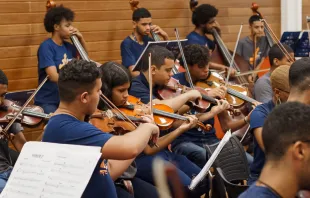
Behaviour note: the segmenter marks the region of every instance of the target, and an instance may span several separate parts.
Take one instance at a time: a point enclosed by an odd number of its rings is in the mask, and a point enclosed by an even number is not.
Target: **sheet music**
[[[193,179],[189,187],[190,190],[192,190],[204,179],[208,172],[210,168],[221,151],[222,149],[229,140],[231,136],[231,130],[227,131],[223,138],[205,165],[198,175]]]
[[[96,166],[101,155],[100,151],[101,147],[96,147],[60,144],[41,142],[27,142],[24,146],[15,165],[10,177],[3,191],[0,196],[0,198],[70,198],[77,198],[81,197]]]

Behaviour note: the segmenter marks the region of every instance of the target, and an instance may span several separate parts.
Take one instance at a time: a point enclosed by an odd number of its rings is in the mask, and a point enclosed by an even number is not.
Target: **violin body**
[[[19,115],[18,120],[22,124],[24,124],[30,126],[36,126],[36,125],[40,124],[43,119],[47,119],[51,116],[47,114],[44,114],[44,111],[41,107],[33,105],[28,105],[23,112]],[[6,123],[10,122],[11,118],[12,120],[16,114],[21,107],[17,105],[13,102],[9,100],[4,100],[4,106],[11,107],[17,110],[13,113],[5,111],[0,111],[0,123]]]
[[[107,133],[112,133],[116,135],[121,135],[129,132],[135,130],[135,126],[131,124],[131,123],[127,121],[121,120],[112,115],[113,116],[109,115],[108,111],[104,111],[96,110],[96,111],[92,116],[91,114],[90,120],[89,122],[96,127],[102,131],[106,132]]]
[[[173,98],[187,92],[188,91],[192,90],[192,89],[182,85],[175,79],[174,78],[170,78],[169,83],[162,89],[158,91],[159,96],[164,100]],[[191,101],[190,106],[194,107],[196,111],[202,113],[206,111],[210,106],[210,104],[208,101],[201,99],[203,100],[198,100],[197,103],[192,102]],[[196,91],[197,90],[204,95],[207,95],[207,91],[200,87],[195,87]]]
[[[233,90],[238,92],[246,96],[248,95],[248,90],[244,87],[240,85],[234,84],[230,84],[227,86],[228,90],[225,99],[235,108],[239,108],[243,106],[245,102],[245,101],[233,95],[229,94],[229,90]],[[215,88],[219,87],[225,83],[224,80],[224,78],[219,74],[214,72],[210,72],[210,74],[206,81],[197,82],[196,84],[198,87],[207,88]]]
[[[138,99],[133,96],[128,96],[128,101],[129,105],[125,105],[124,107],[119,108],[123,113],[129,116],[140,118],[142,116],[151,114],[149,106],[143,103]],[[154,121],[156,124],[160,129],[161,130],[165,130],[169,129],[172,125],[174,121],[174,119],[169,117],[167,117],[154,113],[153,118],[154,116]],[[174,113],[173,109],[166,105],[162,104],[155,104],[154,103],[153,108],[160,111],[170,113]]]

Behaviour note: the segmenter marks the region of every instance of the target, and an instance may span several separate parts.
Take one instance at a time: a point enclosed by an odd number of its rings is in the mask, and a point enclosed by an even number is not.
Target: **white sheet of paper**
[[[203,168],[200,172],[192,181],[189,187],[190,190],[193,190],[206,176],[209,170],[217,157],[221,151],[222,149],[229,140],[231,136],[231,132],[230,130],[226,132],[226,133],[213,153]]]
[[[15,165],[10,177],[3,191],[0,196],[0,198],[70,198],[80,198],[85,189],[101,155],[99,147],[60,144],[41,142],[27,142],[24,146]]]

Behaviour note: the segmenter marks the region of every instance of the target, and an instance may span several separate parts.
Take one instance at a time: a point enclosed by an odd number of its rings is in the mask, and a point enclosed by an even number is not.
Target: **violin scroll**
[[[46,7],[47,11],[52,8],[56,7],[56,2],[52,0],[47,0]]]
[[[262,14],[258,11],[259,5],[257,3],[253,2],[251,6],[251,10],[253,11],[253,14],[257,14],[259,16],[263,19],[263,18]]]
[[[139,0],[129,0],[129,3],[131,7],[131,10],[134,11],[139,8],[138,4],[139,6]]]
[[[190,0],[190,3],[189,3],[191,11],[194,12],[198,4],[198,0]]]

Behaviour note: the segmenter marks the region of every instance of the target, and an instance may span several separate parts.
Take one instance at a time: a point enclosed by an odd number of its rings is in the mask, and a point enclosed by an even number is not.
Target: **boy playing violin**
[[[0,140],[0,193],[1,193],[5,186],[8,180],[13,169],[13,166],[14,162],[11,154],[15,152],[10,149],[8,144],[8,140],[5,139],[5,137],[1,137]],[[23,146],[26,142],[26,140],[23,133],[22,134],[23,128],[20,123],[15,122],[10,128],[8,132],[14,135],[14,138],[12,138],[12,143],[19,153],[21,151]],[[12,111],[11,107],[5,106],[4,102],[8,87],[8,80],[6,76],[2,70],[0,70],[0,107],[1,111]],[[1,125],[0,129],[2,132],[2,127],[5,127]]]
[[[86,50],[86,45],[82,35],[77,29],[72,26],[72,23],[74,19],[74,12],[68,8],[61,6],[57,6],[59,7],[51,8],[46,14],[44,20],[44,25],[47,32],[52,33],[51,37],[43,42],[40,46],[37,53],[38,61],[38,67],[39,85],[48,75],[48,80],[39,91],[35,97],[35,104],[42,107],[45,113],[49,113],[54,112],[57,108],[59,104],[59,96],[58,92],[57,83],[59,75],[58,73],[60,69],[72,59],[77,57],[77,51],[75,47],[70,43],[65,40],[70,38],[71,35],[76,35],[84,48]]]
[[[175,161],[178,171],[184,186],[188,191],[187,187],[191,180],[191,175],[199,173],[200,169],[183,156],[177,155],[165,150],[170,143],[177,137],[184,132],[193,127],[197,124],[197,118],[192,116],[186,116],[190,121],[185,123],[168,133],[159,138],[157,142],[158,148],[154,147],[152,148],[148,146],[144,149],[144,153],[136,159],[137,169],[136,176],[131,180],[133,184],[134,192],[135,197],[153,197],[158,195],[152,190],[153,186],[149,186],[149,184],[140,182],[144,180],[150,183],[154,184],[153,177],[151,174],[152,170],[152,162],[155,156],[159,156],[163,158],[167,161]],[[102,89],[103,94],[107,96],[116,106],[120,107],[127,104],[128,96],[128,90],[130,86],[131,78],[129,71],[123,66],[114,62],[108,62],[101,66],[101,70],[103,74],[102,79],[103,84]],[[199,196],[208,191],[200,187],[194,192],[188,192],[191,197]],[[100,109],[104,109],[106,106],[101,104]],[[139,184],[135,182],[140,181]],[[146,189],[150,189],[147,192]]]
[[[209,131],[199,131],[195,128],[191,129],[187,132],[178,137],[172,144],[172,150],[177,153],[184,155],[199,166],[203,167],[207,161],[207,155],[206,150],[203,145],[207,144],[210,145],[219,142],[219,139],[215,136],[214,118],[217,114],[224,132],[230,129],[233,131],[240,129],[244,126],[249,122],[248,117],[237,121],[232,121],[227,111],[231,106],[224,100],[220,100],[217,106],[212,107],[210,111],[202,114],[191,110],[191,113],[199,117],[199,120],[206,124],[210,124],[213,128]],[[209,64],[210,56],[209,49],[205,46],[200,45],[196,44],[192,44],[185,47],[184,51],[184,55],[187,62],[189,68],[189,72],[194,85],[200,81],[206,81],[210,75],[209,68]],[[216,98],[224,99],[227,93],[227,88],[224,86],[220,86],[220,87],[212,89],[208,91],[208,96]],[[188,76],[184,73],[179,73],[173,76],[173,78],[177,79],[181,85],[189,87],[189,81]],[[248,160],[251,164],[252,158],[249,154]],[[183,62],[181,59],[181,63]]]
[[[174,66],[174,55],[170,51],[163,47],[155,45],[147,49],[141,61],[141,71],[140,75],[133,79],[130,88],[129,94],[141,99],[142,102],[146,104],[150,102],[149,83],[153,85],[153,95],[152,102],[155,104],[164,104],[170,107],[176,112],[182,112],[182,107],[186,102],[195,100],[201,98],[201,94],[195,90],[190,91],[170,99],[160,100],[158,96],[158,91],[161,86],[167,85],[172,75],[172,69]],[[192,176],[199,174],[200,168],[188,160],[185,156],[174,154],[167,150],[163,150],[153,155],[141,155],[136,160],[138,167],[137,177],[149,182],[153,183],[153,179],[151,173],[150,175],[152,162],[157,155],[167,161],[174,161],[177,167],[181,181],[184,186],[188,186],[190,184]],[[151,71],[148,68],[149,63],[148,58],[151,52]],[[149,82],[148,73],[151,72],[153,82]],[[200,189],[202,194],[208,191],[206,187],[205,187]],[[175,123],[176,131],[181,129],[177,128],[179,123]],[[190,197],[199,196],[199,192],[197,195],[191,195]]]
[[[82,196],[86,198],[101,197],[106,197],[110,198],[117,197],[113,180],[117,179],[128,167],[139,153],[143,151],[152,135],[158,136],[159,131],[157,126],[151,123],[143,123],[135,130],[122,136],[114,136],[104,132],[84,121],[86,116],[91,115],[96,111],[101,91],[101,74],[95,63],[82,60],[72,60],[60,70],[58,82],[60,102],[60,105],[51,118],[46,126],[43,137],[43,141],[48,142],[82,145],[93,146],[100,146],[102,155]],[[150,122],[146,117],[144,120]]]

